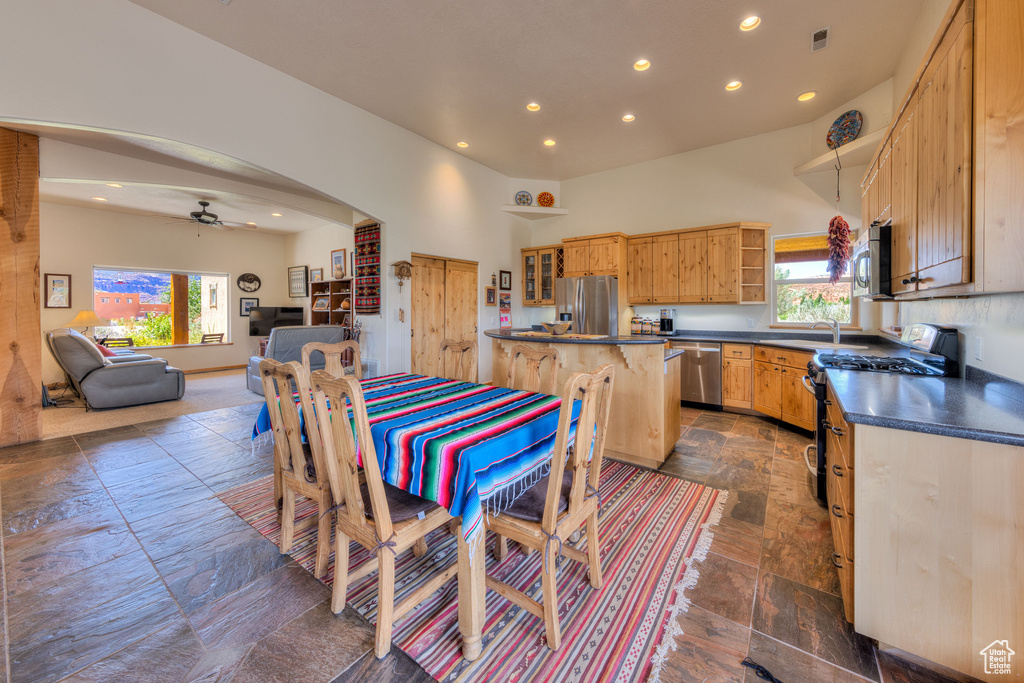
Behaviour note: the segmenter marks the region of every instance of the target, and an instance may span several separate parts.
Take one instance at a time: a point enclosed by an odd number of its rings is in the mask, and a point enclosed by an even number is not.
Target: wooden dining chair
[[[337,509],[335,519],[335,570],[331,606],[335,615],[344,609],[348,584],[378,570],[378,605],[375,650],[378,659],[389,653],[394,622],[456,575],[459,566],[454,563],[418,588],[398,605],[394,604],[396,555],[422,541],[427,534],[453,520],[447,511],[432,501],[416,496],[384,482],[377,457],[362,391],[358,380],[350,376],[335,377],[321,369],[312,374],[313,391],[331,489],[336,499],[345,501],[345,505]],[[349,540],[355,540],[373,554],[376,558],[349,573]],[[340,419],[335,413],[325,422],[322,416],[329,416],[329,406],[346,406],[346,400],[350,403],[352,419]],[[365,473],[364,481],[360,483],[359,471]],[[363,459],[359,469],[358,455]]]
[[[573,373],[564,386],[550,474],[517,498],[509,508],[499,514],[487,516],[487,527],[495,533],[542,552],[542,602],[537,602],[511,586],[490,576],[486,578],[487,587],[544,621],[548,647],[553,650],[559,650],[561,634],[558,612],[556,576],[556,560],[562,554],[575,561],[589,565],[590,585],[599,590],[603,583],[600,559],[598,520],[599,508],[598,490],[614,375],[614,366],[606,365],[591,373]],[[563,542],[570,536],[586,523],[587,554]],[[581,403],[577,425],[572,427],[572,404],[577,398]],[[570,436],[576,437],[570,449]]]
[[[517,389],[553,395],[557,393],[558,359],[558,351],[552,347],[533,348],[520,344],[513,346],[509,355],[507,387]],[[515,382],[520,357],[525,363],[521,381]],[[542,371],[542,365],[546,360],[550,360],[548,374],[544,377]]]
[[[457,341],[449,339],[443,339],[440,346],[438,371],[440,377],[468,382],[477,382],[478,347],[476,340]]]
[[[345,341],[336,343],[311,342],[304,345],[301,350],[302,365],[310,372],[310,357],[315,352],[323,353],[326,363],[325,370],[330,374],[337,377],[346,374],[352,374],[358,379],[362,379],[362,372],[360,348],[357,341]],[[351,360],[351,365],[345,366],[345,360]]]
[[[307,441],[302,443],[303,434],[298,407],[293,399],[293,389],[297,390],[303,415],[308,421],[313,412],[309,375],[303,366],[296,362],[281,363],[272,359],[265,359],[259,364],[264,394],[274,436],[274,493],[280,507],[281,536],[279,548],[281,553],[289,553],[292,547],[295,531],[318,524],[316,560],[314,575],[319,579],[326,574],[330,551],[331,518],[328,513],[332,506],[332,497],[325,466],[322,446],[318,430],[306,429]],[[297,494],[317,502],[317,513],[296,525],[295,512]]]

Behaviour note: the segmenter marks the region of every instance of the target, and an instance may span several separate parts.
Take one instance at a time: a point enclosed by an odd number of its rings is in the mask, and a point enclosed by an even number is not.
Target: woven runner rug
[[[674,637],[682,633],[674,617],[688,609],[684,591],[696,584],[698,576],[694,563],[705,558],[712,539],[710,528],[720,520],[726,492],[606,459],[599,488],[602,504],[599,533],[605,586],[598,592],[589,586],[587,568],[563,557],[558,580],[559,610],[563,632],[561,649],[555,653],[547,648],[542,621],[488,590],[483,652],[474,663],[461,658],[461,637],[458,630],[457,579],[453,579],[396,623],[392,641],[439,681],[656,681],[668,650],[675,648]],[[280,531],[273,502],[272,477],[268,476],[223,492],[219,497],[265,537],[278,544]],[[418,559],[409,550],[399,556],[396,568],[396,604],[438,569],[456,561],[456,541],[442,528],[427,537],[429,553]],[[541,595],[540,552],[527,557],[511,541],[509,554],[500,564],[492,558],[493,536],[488,534],[487,573],[539,599]],[[349,585],[347,603],[374,624],[376,620],[377,574],[373,574]],[[310,572],[314,566],[316,526],[297,534],[291,556]],[[352,568],[369,559],[367,551],[353,542],[349,555]],[[315,514],[315,505],[301,497],[297,508],[300,518]],[[334,554],[323,583],[333,584]],[[585,550],[585,537],[576,546]]]
[[[360,314],[376,314],[380,312],[381,294],[381,272],[380,259],[381,227],[378,222],[369,225],[357,226],[354,232],[354,242],[355,248],[354,263],[355,313]]]

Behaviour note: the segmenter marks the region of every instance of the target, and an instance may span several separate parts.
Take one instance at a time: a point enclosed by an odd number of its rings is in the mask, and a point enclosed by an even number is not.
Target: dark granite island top
[[[484,332],[486,336],[496,339],[501,339],[511,341],[548,343],[571,344],[600,344],[604,345],[647,344],[657,344],[662,345],[672,338],[659,336],[623,336],[611,335],[595,339],[580,339],[568,337],[564,335],[517,335],[516,332],[531,332],[530,328],[512,328],[508,329],[491,329]]]

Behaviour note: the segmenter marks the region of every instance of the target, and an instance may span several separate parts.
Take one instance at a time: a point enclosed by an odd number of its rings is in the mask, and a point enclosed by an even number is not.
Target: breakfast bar
[[[492,381],[495,386],[506,386],[508,382],[508,362],[512,348],[520,344],[530,347],[552,347],[558,351],[557,387],[561,387],[573,372],[590,371],[610,363],[616,368],[605,454],[611,457],[647,467],[657,468],[672,451],[680,435],[679,404],[681,350],[665,349],[665,340],[659,337],[556,335],[517,329],[492,330],[484,332],[492,341]]]

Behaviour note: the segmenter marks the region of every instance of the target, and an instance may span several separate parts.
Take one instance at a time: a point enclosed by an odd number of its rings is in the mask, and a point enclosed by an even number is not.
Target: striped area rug
[[[461,658],[461,641],[457,621],[457,584],[455,578],[395,624],[393,641],[438,681],[657,681],[665,655],[681,632],[674,619],[689,603],[682,593],[697,582],[693,561],[703,559],[711,542],[710,528],[720,520],[726,492],[612,461],[605,461],[600,486],[601,503],[600,540],[605,586],[598,592],[590,587],[586,567],[563,558],[558,580],[560,617],[563,630],[562,646],[557,653],[547,649],[542,621],[488,590],[483,653],[474,663]],[[273,502],[272,477],[268,476],[219,494],[224,502],[268,539],[277,544],[280,531]],[[429,553],[417,559],[408,551],[399,556],[396,568],[396,603],[439,569],[456,561],[456,540],[441,529],[427,537]],[[493,537],[488,538],[487,573],[539,599],[541,552],[526,558],[513,542],[508,556],[500,564],[493,559]],[[377,578],[375,573],[350,585],[346,602],[373,623],[376,619]],[[291,556],[310,572],[314,566],[316,526],[297,535]],[[370,557],[363,548],[353,542],[350,558],[353,568]],[[315,505],[300,498],[300,518],[315,514]],[[333,553],[325,584],[333,584]],[[585,550],[585,538],[576,545]]]

